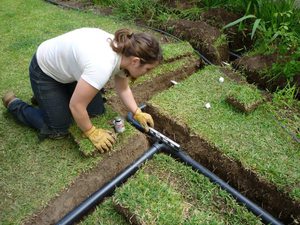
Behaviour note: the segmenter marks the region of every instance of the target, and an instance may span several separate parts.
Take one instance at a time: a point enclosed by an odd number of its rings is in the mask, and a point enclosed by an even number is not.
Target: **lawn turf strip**
[[[248,113],[256,109],[256,108],[259,104],[263,102],[263,97],[259,90],[254,85],[244,84],[239,84],[232,86],[231,89],[227,95],[226,100],[227,102],[243,112]]]
[[[170,43],[162,45],[162,49],[164,58],[164,61],[167,62],[174,61],[175,59],[182,58],[182,57],[190,55],[195,54],[195,51],[189,42],[183,41],[181,42]]]
[[[182,70],[182,68],[186,67],[192,63],[190,62],[195,62],[197,58],[196,59],[195,55],[190,56],[184,57],[168,63],[165,63],[161,64],[148,73],[144,76],[138,78],[131,86],[135,86],[143,83],[150,80],[154,79],[155,77],[162,76],[166,74],[174,72],[178,70]]]
[[[239,112],[225,101],[227,95],[234,83],[227,78],[223,84],[218,81],[220,76],[224,76],[217,67],[212,66],[208,66],[172,88],[153,97],[150,103],[161,109],[161,113],[166,114],[171,118],[182,122],[188,126],[194,132],[213,146],[217,147],[221,151],[229,157],[241,162],[244,167],[256,173],[263,179],[274,184],[281,190],[289,194],[294,200],[300,200],[300,189],[299,185],[300,177],[300,169],[299,164],[300,158],[299,143],[296,143],[288,133],[282,129],[274,119],[273,115],[269,111],[269,103],[262,104],[252,113],[246,114]],[[205,108],[205,104],[209,102],[212,105],[210,109]]]
[[[185,205],[181,195],[168,186],[168,184],[160,181],[157,177],[139,172],[134,178],[130,180],[121,188],[117,190],[113,197],[113,201],[117,210],[129,220],[131,224],[141,225],[156,224],[182,224],[184,217],[184,213]]]
[[[261,224],[260,219],[250,212],[244,207],[239,205],[228,193],[209,181],[209,179],[191,169],[183,164],[176,161],[172,158],[163,154],[158,154],[151,160],[122,186],[116,189],[113,199],[116,210],[125,216],[131,224],[156,224],[160,225],[169,224],[175,225],[186,224]]]

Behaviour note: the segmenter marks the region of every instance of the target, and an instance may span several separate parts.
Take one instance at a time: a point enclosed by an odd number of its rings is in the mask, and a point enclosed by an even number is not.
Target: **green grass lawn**
[[[84,158],[72,138],[57,141],[47,140],[39,143],[35,131],[19,124],[10,116],[1,103],[0,110],[0,162],[1,166],[0,175],[0,224],[20,224],[22,220],[44,205],[68,185],[80,173],[87,170],[101,160],[100,156],[93,158]],[[0,92],[1,96],[8,90],[13,90],[22,99],[28,102],[32,94],[28,73],[29,62],[37,47],[42,41],[76,28],[87,26],[92,27],[100,27],[108,31],[113,32],[117,29],[130,26],[130,24],[118,22],[107,17],[102,17],[89,13],[63,9],[40,0],[13,1],[7,0],[2,0],[0,10],[0,50],[1,54],[0,61]]]
[[[170,89],[155,96],[150,102],[154,106],[158,107],[162,113],[170,115],[174,119],[181,121],[186,124],[201,137],[230,157],[241,162],[245,168],[249,169],[258,173],[261,178],[273,183],[281,189],[287,192],[293,199],[300,200],[300,189],[299,185],[300,177],[300,169],[299,165],[300,159],[300,145],[291,138],[278,124],[274,119],[273,115],[269,111],[268,103],[262,104],[253,112],[249,114],[241,113],[225,101],[227,94],[235,84],[226,77],[224,83],[219,82],[219,76],[226,76],[219,71],[217,67],[210,66],[194,74],[184,81]],[[204,106],[208,101],[211,105],[211,109],[206,109]]]

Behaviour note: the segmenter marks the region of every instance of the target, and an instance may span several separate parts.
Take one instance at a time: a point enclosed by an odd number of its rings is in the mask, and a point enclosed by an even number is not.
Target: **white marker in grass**
[[[206,103],[205,106],[206,109],[210,109],[211,107],[210,103]]]
[[[174,86],[175,85],[179,83],[173,80],[171,80],[171,82]]]
[[[224,81],[224,77],[220,77],[219,80],[220,83],[223,83]]]

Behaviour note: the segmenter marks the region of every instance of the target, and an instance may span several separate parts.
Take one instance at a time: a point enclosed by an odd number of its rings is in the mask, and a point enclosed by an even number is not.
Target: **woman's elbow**
[[[77,104],[74,102],[70,101],[69,106],[69,108],[72,113],[78,110],[78,104]]]

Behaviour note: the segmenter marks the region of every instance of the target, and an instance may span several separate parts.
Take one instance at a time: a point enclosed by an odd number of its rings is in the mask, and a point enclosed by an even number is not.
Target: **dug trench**
[[[296,202],[290,198],[288,194],[278,190],[276,186],[260,178],[255,172],[248,170],[238,161],[233,160],[227,157],[218,149],[210,145],[199,136],[191,133],[188,127],[184,124],[180,124],[172,119],[160,113],[158,109],[148,104],[146,109],[153,117],[155,121],[155,128],[181,145],[184,150],[194,159],[206,167],[243,194],[286,224],[298,224],[297,221],[300,221],[300,202]],[[127,141],[128,145],[124,145],[121,149],[110,154],[105,155],[101,163],[90,171],[82,174],[67,188],[60,193],[43,208],[25,222],[25,224],[52,224],[56,222],[77,205],[125,168],[141,155],[149,146],[149,142],[143,134],[139,133],[139,135],[132,137]],[[157,77],[140,85],[133,86],[132,89],[138,103],[146,103],[153,95],[166,89],[172,86],[170,80],[174,80],[179,81],[191,74],[199,67],[199,62],[191,62],[191,65],[180,70],[163,76]],[[126,110],[119,98],[113,96],[108,99],[108,103],[118,112],[124,115],[126,114]],[[219,53],[214,54],[212,53],[207,55],[212,62],[218,64],[222,61],[228,61],[228,56],[224,57]],[[187,30],[190,36],[194,36],[191,31],[185,28],[180,29],[177,27],[176,31],[182,36],[181,30]],[[210,52],[205,49],[197,47],[202,52]],[[178,23],[170,25],[178,26]],[[111,88],[113,84],[107,85]]]
[[[195,160],[207,168],[251,200],[276,217],[286,224],[297,224],[300,219],[300,202],[292,199],[287,192],[280,191],[275,185],[261,178],[255,172],[245,168],[240,162],[232,159],[223,154],[220,150],[212,146],[198,135],[192,133],[186,124],[180,124],[172,118],[160,113],[159,109],[148,103],[145,111],[149,113],[153,116],[155,123],[155,129],[156,129],[181,145],[182,148]],[[174,79],[180,81],[193,73],[197,67],[201,69],[201,64],[195,62],[195,65],[190,68],[184,68],[180,71],[160,77],[132,88],[133,92],[137,96],[138,102],[147,102],[153,95],[172,86],[170,80]],[[109,101],[117,108],[119,112],[125,112],[123,107],[118,98],[114,97]],[[230,79],[237,80],[231,76],[233,75],[224,69],[224,76],[229,76]]]
[[[212,171],[221,178],[226,181],[244,195],[259,205],[286,224],[293,224],[293,222],[300,218],[300,206],[299,202],[295,202],[289,197],[287,193],[280,192],[274,185],[261,179],[252,171],[245,169],[242,164],[227,157],[218,150],[210,145],[198,135],[191,133],[188,127],[160,113],[158,109],[148,104],[145,110],[153,116],[155,123],[155,128],[173,140],[180,144],[183,149],[195,160]],[[54,224],[76,206],[123,170],[146,151],[151,144],[144,134],[139,133],[132,137],[120,148],[109,154],[105,154],[103,160],[95,167],[89,171],[82,174],[45,206],[24,222],[24,224]],[[175,80],[179,82],[194,72],[199,68],[199,61],[194,61],[188,66],[177,71],[154,78],[154,79],[132,87],[132,90],[136,98],[139,103],[146,103],[155,94],[167,89],[172,85],[170,80]],[[108,103],[119,113],[125,115],[127,113],[117,96],[113,96],[108,99]]]
[[[145,149],[149,149],[149,143],[146,137],[142,133],[138,133],[127,140],[127,141],[120,149],[116,149],[110,154],[104,154],[101,162],[89,171],[83,173],[78,177],[65,189],[50,201],[46,206],[39,210],[33,215],[24,221],[23,224],[30,225],[28,224],[45,225],[54,224],[60,220],[65,215],[89,196],[115,177],[120,172],[133,162],[133,160],[139,158],[144,153]]]

